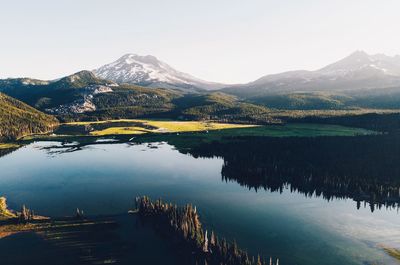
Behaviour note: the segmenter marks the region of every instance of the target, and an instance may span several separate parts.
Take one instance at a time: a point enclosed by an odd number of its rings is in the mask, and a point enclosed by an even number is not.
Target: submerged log
[[[78,207],[76,210],[76,213],[75,218],[80,220],[84,219],[84,211],[79,209]]]
[[[24,205],[23,205],[19,214],[19,222],[23,223],[27,223],[33,221],[35,218],[34,211],[29,209]]]

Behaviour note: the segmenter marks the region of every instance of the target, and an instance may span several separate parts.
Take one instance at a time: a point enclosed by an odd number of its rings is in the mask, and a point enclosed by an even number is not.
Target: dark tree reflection
[[[241,138],[234,141],[226,141],[204,144],[189,151],[192,155],[197,156],[211,157],[218,156],[223,158],[222,179],[226,181],[235,181],[241,185],[257,191],[261,189],[280,192],[287,188],[294,192],[299,192],[309,196],[320,196],[328,200],[336,198],[350,198],[356,200],[358,209],[363,204],[368,204],[372,212],[377,207],[398,207],[400,200],[400,136],[394,135],[384,135],[380,136],[340,137],[296,138]]]

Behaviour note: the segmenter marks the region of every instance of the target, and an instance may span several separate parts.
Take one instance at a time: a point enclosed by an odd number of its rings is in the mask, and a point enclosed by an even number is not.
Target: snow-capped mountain
[[[400,56],[389,57],[383,54],[369,55],[363,51],[356,51],[349,56],[337,62],[327,66],[317,71],[318,73],[326,75],[340,76],[347,75],[353,75],[357,73],[363,72],[365,74],[372,74],[377,75],[381,74],[391,76],[400,76]]]
[[[243,85],[238,85],[225,89],[225,91],[244,96],[255,96],[267,93],[307,92],[320,91],[325,91],[329,92],[336,91],[344,91],[366,89],[376,89],[400,86],[400,56],[387,56],[382,54],[370,55],[362,51],[357,51],[341,60],[315,71],[307,71],[303,70],[286,72],[278,74],[270,75],[265,76],[253,82]]]
[[[224,87],[224,85],[199,79],[190,75],[176,70],[167,64],[150,55],[144,56],[133,54],[126,54],[117,60],[111,63],[94,70],[93,72],[99,77],[121,83],[135,84],[144,86],[168,88],[178,88],[186,90],[200,89],[213,90]]]

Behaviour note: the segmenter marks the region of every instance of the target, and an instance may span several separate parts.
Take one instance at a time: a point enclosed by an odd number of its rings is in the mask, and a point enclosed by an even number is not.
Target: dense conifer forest
[[[57,119],[49,115],[43,113],[26,104],[4,94],[0,93],[0,141],[4,141],[15,140],[22,136],[34,133],[44,133],[53,129],[58,123]]]

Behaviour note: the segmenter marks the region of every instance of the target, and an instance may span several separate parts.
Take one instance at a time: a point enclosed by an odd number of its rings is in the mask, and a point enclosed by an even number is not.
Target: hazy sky
[[[0,0],[0,78],[28,76],[43,79],[54,79],[84,69],[92,69],[115,60],[126,53],[152,54],[179,70],[207,80],[231,83],[252,81],[264,75],[288,70],[303,69],[313,70],[346,56],[356,50],[364,50],[369,53],[400,54],[400,0],[246,0],[143,0],[139,1],[107,0],[6,0]]]

